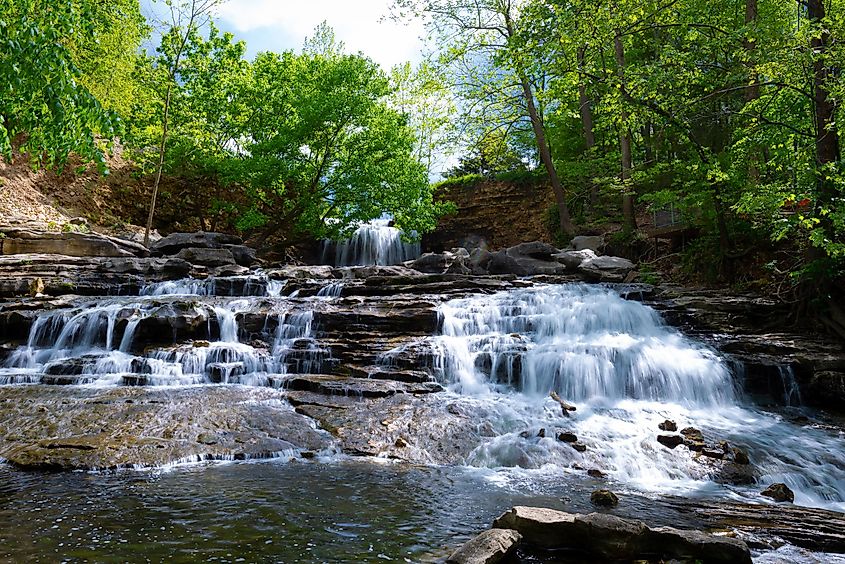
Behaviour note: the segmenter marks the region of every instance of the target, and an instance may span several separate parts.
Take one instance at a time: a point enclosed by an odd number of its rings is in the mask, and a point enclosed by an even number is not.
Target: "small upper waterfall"
[[[412,260],[420,256],[421,251],[419,243],[409,243],[402,240],[402,232],[391,225],[391,219],[378,219],[361,224],[356,230],[350,239],[338,242],[326,241],[323,245],[323,251],[322,262],[336,266],[396,265],[408,260]]]

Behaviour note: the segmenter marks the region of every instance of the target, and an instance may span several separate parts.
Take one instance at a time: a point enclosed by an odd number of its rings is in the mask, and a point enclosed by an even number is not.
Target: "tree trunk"
[[[827,88],[827,82],[836,73],[826,65],[824,58],[827,54],[831,38],[828,29],[822,29],[818,35],[814,34],[811,40],[811,47],[816,56],[814,63],[814,87],[813,91],[815,127],[815,141],[819,195],[820,204],[829,204],[837,194],[831,182],[826,179],[821,169],[828,164],[838,161],[840,152],[838,131],[834,119],[835,105]],[[809,20],[817,23],[826,18],[824,0],[807,0]]]
[[[758,76],[754,59],[754,52],[756,49],[756,39],[747,37],[743,41],[743,43],[749,59],[748,65],[749,85],[745,92],[745,97],[746,103],[750,103],[756,100],[760,97],[760,90]],[[748,168],[749,181],[752,186],[756,186],[759,182],[760,176],[760,153],[763,148],[755,144],[751,146],[751,154],[749,155]],[[756,24],[758,16],[758,9],[757,0],[746,0],[745,5],[746,9],[745,20],[746,25]]]
[[[159,148],[159,160],[151,198],[150,208],[144,238],[144,246],[149,247],[149,239],[153,221],[157,197],[163,168],[168,130],[169,113],[172,100],[172,89],[178,73],[180,60],[184,49],[190,36],[193,25],[198,15],[196,1],[192,1],[190,16],[186,30],[180,39],[179,47],[175,53],[174,62],[168,74],[168,85],[166,93],[162,126],[162,136]]]
[[[587,89],[586,78],[583,73],[583,69],[585,58],[585,47],[583,46],[577,50],[577,58],[579,73],[579,109],[585,141],[585,148],[588,153],[593,149],[595,145],[594,122],[592,112],[592,103],[587,94]],[[595,208],[599,199],[598,183],[593,183],[590,190],[590,207]]]
[[[172,81],[168,85],[166,94],[162,124],[162,135],[159,148],[159,158],[157,168],[150,204],[150,208],[146,225],[145,234],[143,243],[145,247],[149,247],[150,232],[151,232],[159,187],[163,169],[168,129],[168,121],[172,92]]]
[[[629,115],[623,103],[620,116],[620,131],[619,135],[621,156],[621,172],[620,177],[623,188],[623,207],[624,229],[631,232],[637,229],[635,210],[635,199],[630,180],[632,167],[632,154],[630,130],[628,124]],[[614,49],[620,88],[624,90],[625,86],[625,56],[621,37],[617,34],[614,38]]]
[[[540,158],[549,176],[559,213],[559,225],[562,233],[570,236],[574,234],[574,229],[569,213],[565,191],[561,183],[552,159],[551,152],[546,137],[543,122],[535,103],[533,90],[524,69],[517,64],[519,78]],[[515,33],[509,7],[503,13],[508,40],[514,37]]]

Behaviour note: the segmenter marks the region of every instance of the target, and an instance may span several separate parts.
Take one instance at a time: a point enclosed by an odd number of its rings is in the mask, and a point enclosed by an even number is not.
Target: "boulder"
[[[604,282],[622,282],[633,269],[635,265],[626,258],[607,256],[598,256],[583,261],[578,268],[578,271],[585,275],[589,279]]]
[[[569,513],[543,508],[517,506],[495,520],[494,527],[515,530],[521,534],[525,543],[544,549],[577,551],[591,559],[606,561],[633,560],[641,558],[699,560],[709,563],[751,563],[750,551],[743,541],[736,539],[711,535],[696,531],[687,531],[666,527],[651,529],[643,522],[607,514],[590,513],[586,515]]]
[[[521,539],[521,535],[516,531],[508,529],[500,529],[494,528],[483,532],[464,544],[449,556],[445,561],[449,564],[494,564],[505,560],[514,553]]]
[[[470,266],[470,253],[464,248],[454,248],[450,251],[444,251],[440,253],[426,253],[410,263],[410,268],[421,272],[431,274],[437,274],[441,273],[467,275],[472,273],[472,269]]]
[[[657,440],[659,443],[670,449],[673,449],[679,445],[684,443],[683,437],[676,435],[658,435]]]
[[[782,502],[794,502],[794,493],[789,487],[782,483],[777,483],[769,486],[760,494],[767,497],[768,497],[779,503]]]
[[[193,233],[173,233],[151,245],[150,250],[155,255],[176,255],[180,250],[188,248],[201,248],[216,249],[221,248],[226,245],[242,245],[243,242],[241,238],[236,236],[222,233],[210,232],[197,232]]]
[[[476,248],[471,251],[469,259],[469,265],[474,273],[472,274],[481,275],[486,274],[493,254],[484,248]]]
[[[191,264],[212,267],[236,266],[235,260],[232,253],[229,249],[219,248],[190,247],[181,249],[176,255],[177,258],[190,262]]]
[[[594,251],[587,249],[583,250],[577,251],[570,250],[557,253],[553,256],[554,260],[564,265],[568,271],[576,271],[584,261],[596,258],[597,256]]]
[[[436,274],[444,272],[450,264],[449,255],[451,253],[445,252],[439,253],[425,253],[415,260],[410,265],[411,268],[420,272]]]
[[[658,428],[663,431],[672,432],[677,432],[677,424],[673,421],[668,419],[658,424]]]
[[[576,251],[590,250],[597,253],[603,248],[605,243],[603,238],[600,236],[575,236],[570,243],[571,248]]]
[[[225,245],[224,248],[229,250],[232,254],[235,261],[238,265],[245,267],[250,267],[260,262],[256,255],[256,251],[252,248],[245,245]]]
[[[6,236],[0,239],[0,254],[5,255],[30,254],[52,254],[77,257],[124,257],[149,256],[149,252],[141,244],[93,233],[39,231],[30,229],[10,228],[0,226],[0,231]]]
[[[554,255],[561,251],[555,247],[540,241],[534,241],[519,244],[507,249],[508,254],[514,257],[528,257],[544,261],[552,261]]]
[[[527,275],[526,270],[511,256],[505,251],[497,251],[499,252],[492,253],[487,267],[490,274],[513,274],[517,276],[522,276]]]

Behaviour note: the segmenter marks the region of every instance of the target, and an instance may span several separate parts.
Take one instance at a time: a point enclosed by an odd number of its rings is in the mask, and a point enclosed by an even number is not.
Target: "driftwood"
[[[569,404],[558,395],[555,391],[551,391],[550,396],[556,402],[561,405],[562,411],[564,415],[568,417],[570,416],[569,411],[576,411],[576,407]]]

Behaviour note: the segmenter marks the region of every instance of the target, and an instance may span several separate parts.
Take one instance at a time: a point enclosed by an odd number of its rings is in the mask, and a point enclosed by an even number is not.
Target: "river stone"
[[[600,489],[593,492],[590,497],[590,501],[595,505],[601,507],[614,507],[618,505],[619,501],[617,496],[609,490],[605,489]]]
[[[517,530],[526,544],[552,550],[561,549],[578,551],[592,558],[607,561],[630,560],[641,558],[652,558],[701,560],[708,563],[751,564],[750,550],[741,540],[705,534],[697,531],[685,531],[667,527],[651,529],[642,522],[606,514],[593,513],[585,515],[568,513],[544,508],[516,506],[495,520],[494,527]]]
[[[770,498],[779,503],[782,502],[794,502],[794,494],[792,490],[783,483],[776,483],[767,487],[761,494],[762,495]]]
[[[205,248],[214,249],[223,247],[225,245],[241,245],[243,242],[241,238],[236,236],[222,233],[212,232],[197,232],[193,233],[173,233],[151,245],[150,249],[153,254],[164,255],[172,255],[177,254],[180,250],[188,248]]]
[[[446,559],[446,564],[495,564],[508,558],[514,553],[521,539],[521,535],[517,531],[506,529],[490,529],[481,533],[461,546]]]

